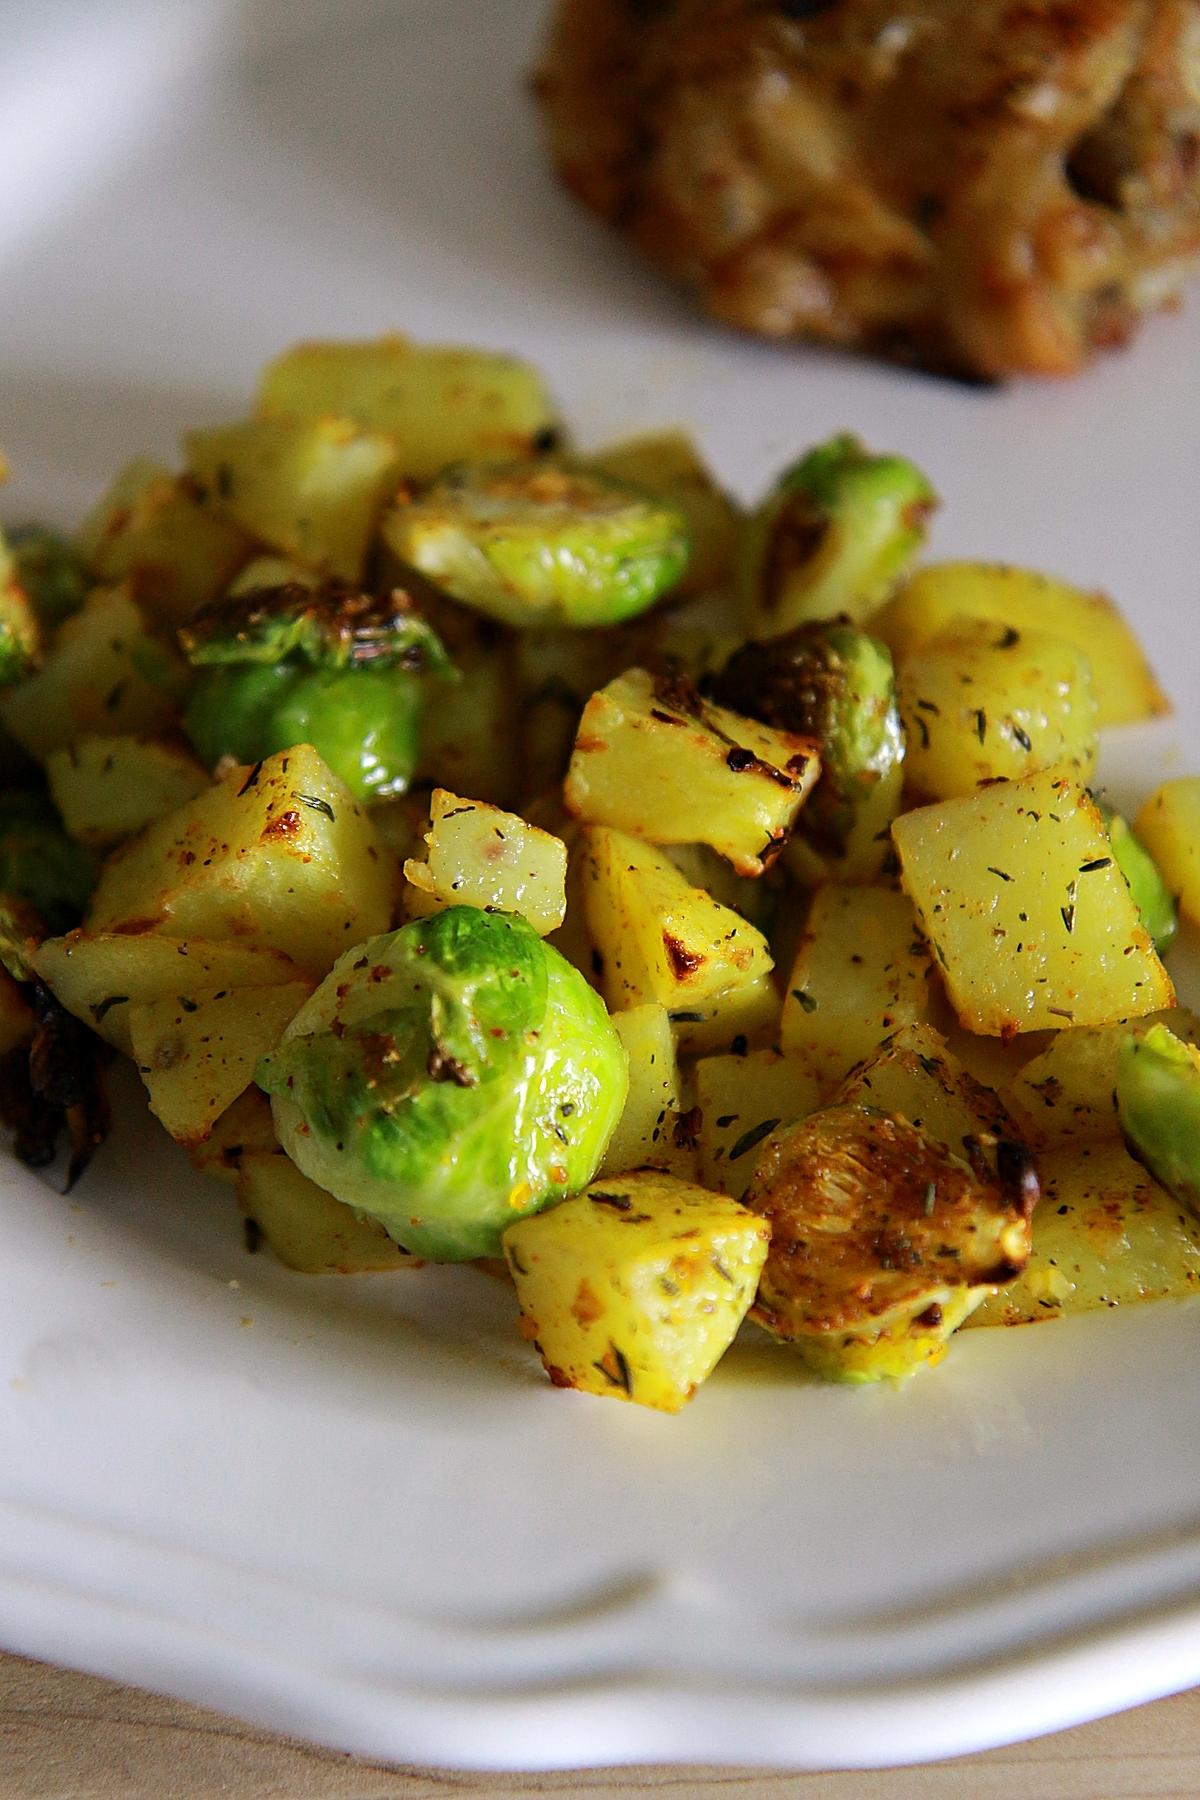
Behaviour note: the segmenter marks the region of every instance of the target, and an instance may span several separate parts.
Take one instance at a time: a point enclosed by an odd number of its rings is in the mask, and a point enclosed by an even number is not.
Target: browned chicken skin
[[[559,0],[536,81],[554,159],[568,187],[689,286],[719,320],[766,336],[815,338],[955,373],[995,378],[1017,372],[1072,373],[1098,348],[1123,343],[1141,315],[1176,296],[1188,261],[1200,248],[1200,0],[730,0]]]

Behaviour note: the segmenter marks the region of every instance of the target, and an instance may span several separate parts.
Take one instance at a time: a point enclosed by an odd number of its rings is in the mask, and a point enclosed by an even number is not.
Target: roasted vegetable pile
[[[123,470],[72,539],[21,526],[0,549],[0,1093],[19,1156],[45,1163],[65,1125],[78,1175],[107,1126],[98,1071],[114,1052],[134,1060],[154,1112],[199,1168],[235,1186],[248,1240],[302,1272],[418,1271],[429,1259],[506,1267],[521,1325],[554,1383],[677,1411],[751,1317],[817,1376],[855,1383],[902,1376],[942,1358],[954,1330],[1192,1293],[1200,1274],[1200,1049],[1162,958],[1179,926],[1200,922],[1200,778],[1169,780],[1130,822],[1093,789],[1100,732],[1168,709],[1133,635],[1113,602],[1037,573],[977,564],[918,564],[937,500],[920,470],[842,435],[801,455],[748,516],[727,497],[681,433],[574,451],[536,372],[510,357],[389,340],[296,347],[265,371],[250,419],[188,436],[180,472],[142,461]]]

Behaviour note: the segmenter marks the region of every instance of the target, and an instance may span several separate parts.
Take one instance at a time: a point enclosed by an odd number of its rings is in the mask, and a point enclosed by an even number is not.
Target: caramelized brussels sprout
[[[864,1105],[842,1104],[826,1108],[767,1138],[744,1203],[770,1220],[772,1239],[753,1315],[773,1334],[793,1343],[816,1374],[854,1383],[904,1376],[944,1355],[948,1338],[987,1294],[1020,1275],[1032,1247],[1029,1218],[1039,1193],[1032,1165],[1020,1147],[1000,1143],[991,1157],[973,1139],[969,1164],[901,1117]]]
[[[211,768],[225,755],[248,763],[300,743],[311,743],[360,801],[384,800],[405,792],[418,760],[423,674],[448,675],[452,669],[440,640],[400,590],[382,599],[336,582],[313,589],[297,582],[277,588],[248,592],[201,609],[179,636],[199,675],[185,712],[185,727],[195,748]]]
[[[1160,1023],[1142,1035],[1128,1034],[1118,1054],[1116,1092],[1118,1119],[1130,1150],[1173,1195],[1200,1215],[1200,1052]]]
[[[598,996],[564,958],[517,917],[458,906],[369,941],[343,956],[292,1022],[280,1046],[258,1067],[258,1083],[271,1095],[278,1139],[304,1173],[339,1199],[379,1221],[405,1250],[446,1262],[499,1254],[504,1228],[581,1189],[593,1176],[624,1105],[628,1081],[624,1049]]]
[[[424,573],[455,599],[511,626],[611,626],[641,613],[679,582],[688,564],[689,534],[681,509],[603,474],[553,463],[520,463],[492,467],[462,466],[447,470],[417,498],[397,506],[383,519],[383,538],[400,561]]]
[[[911,462],[896,456],[871,454],[854,436],[842,434],[817,447],[785,471],[751,520],[745,542],[744,576],[752,630],[759,636],[777,636],[800,623],[846,615],[860,622],[883,603],[925,541],[927,522],[938,500],[928,480]]]
[[[305,583],[288,582],[280,586],[246,591],[201,608],[179,633],[181,644],[193,666],[278,664],[289,658],[325,670],[401,668],[410,673],[448,673],[451,664],[439,639],[402,589],[380,597],[344,583],[328,582],[314,588]]]
[[[803,625],[780,637],[741,645],[710,683],[715,699],[731,710],[778,728],[818,740],[822,774],[796,822],[796,834],[812,851],[814,877],[825,870],[840,879],[867,879],[877,872],[886,851],[888,827],[899,808],[903,775],[904,739],[897,705],[892,660],[886,648],[868,633],[844,621]]]

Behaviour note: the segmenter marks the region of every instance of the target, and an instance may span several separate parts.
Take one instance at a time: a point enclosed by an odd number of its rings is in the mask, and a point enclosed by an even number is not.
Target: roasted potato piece
[[[76,533],[75,550],[99,582],[127,582],[134,597],[150,619],[165,625],[182,625],[197,608],[217,598],[254,554],[254,539],[239,524],[204,503],[193,482],[148,459],[138,459],[124,467]]]
[[[1118,1141],[1068,1145],[1038,1156],[1042,1198],[1033,1216],[1033,1250],[1025,1270],[1011,1286],[987,1298],[967,1323],[973,1326],[1020,1324],[1152,1300],[1186,1297],[1200,1292],[1200,1257],[1194,1216],[1160,1187]]]
[[[133,1055],[129,1021],[131,1008],[178,997],[181,992],[264,987],[294,982],[302,975],[297,963],[280,951],[237,942],[177,938],[155,932],[92,933],[77,929],[43,942],[32,954],[33,969],[65,1008],[122,1053]]]
[[[898,666],[918,647],[964,615],[993,622],[1001,633],[1007,628],[1046,632],[1073,645],[1091,665],[1098,728],[1136,721],[1168,712],[1171,705],[1148,665],[1137,639],[1112,599],[1032,571],[1000,565],[962,562],[926,566],[917,571],[891,602],[871,619],[870,629],[889,645]]]
[[[360,427],[350,419],[324,416],[309,421],[273,417],[188,433],[185,440],[190,475],[216,507],[260,542],[319,571],[353,583],[361,579],[368,544],[387,494],[398,474],[394,439]]]
[[[899,667],[900,704],[906,740],[905,783],[916,794],[933,801],[969,793],[988,780],[1017,778],[1045,770],[1071,775],[1086,783],[1095,771],[1098,741],[1090,664],[1074,646],[1045,632],[1002,627],[985,620],[966,618],[956,621],[911,652]]]
[[[670,1018],[664,1007],[650,1002],[609,1016],[628,1058],[629,1087],[625,1105],[600,1165],[599,1176],[645,1168],[657,1168],[689,1181],[695,1177],[695,1149],[694,1122],[682,1099],[683,1088]]]
[[[503,1235],[504,1253],[520,1299],[522,1334],[533,1341],[553,1383],[676,1413],[708,1376],[732,1340],[750,1304],[767,1249],[767,1224],[732,1200],[654,1171],[604,1179],[543,1215],[510,1226]]]
[[[464,460],[502,460],[554,449],[559,435],[559,422],[540,375],[532,366],[514,357],[472,348],[415,345],[393,333],[376,340],[298,343],[266,366],[259,381],[258,410],[262,416],[317,420],[338,414],[394,439],[396,465],[402,476],[426,481],[450,464]]]
[[[205,1138],[219,1118],[249,1085],[259,1060],[275,1047],[289,1023],[313,989],[309,980],[258,988],[203,990],[129,1007],[128,1023],[133,1057],[148,1091],[150,1108],[175,1140],[190,1145]]]
[[[1029,1215],[1038,1188],[1024,1153],[1002,1147],[994,1164],[978,1154],[970,1166],[906,1120],[860,1105],[835,1105],[767,1138],[745,1202],[771,1222],[771,1245],[752,1315],[774,1335],[795,1345],[813,1371],[828,1379],[860,1383],[905,1375],[944,1356],[948,1338],[990,1291],[1011,1282],[1026,1264],[1030,1247]]]
[[[385,1272],[422,1266],[420,1260],[409,1255],[375,1221],[362,1217],[309,1180],[280,1149],[251,1149],[242,1154],[237,1176],[238,1202],[246,1217],[248,1247],[261,1237],[285,1266],[304,1274]]]
[[[786,985],[780,1029],[780,1047],[804,1055],[827,1097],[857,1062],[861,1062],[902,1025],[927,1020],[930,1014],[932,961],[906,896],[891,889],[829,885],[818,889],[812,900],[801,942]]]
[[[969,1159],[974,1145],[1016,1144],[1023,1135],[997,1094],[973,1077],[952,1053],[939,1033],[928,1024],[905,1025],[868,1060],[852,1071],[835,1095],[836,1104],[865,1104],[904,1119],[955,1154]]]
[[[323,975],[342,950],[390,924],[396,872],[363,811],[311,747],[302,745],[248,768],[237,767],[185,806],[155,822],[115,853],[104,869],[94,895],[87,929],[102,933],[156,931],[175,938],[244,939],[263,949],[281,949],[310,974]]]
[[[701,1181],[706,1187],[741,1198],[753,1179],[762,1142],[781,1125],[789,1125],[813,1112],[821,1104],[821,1087],[805,1056],[769,1048],[700,1058],[694,1066],[693,1077],[696,1102],[701,1114],[698,1130]]]
[[[560,927],[565,916],[567,851],[562,841],[519,817],[482,802],[465,799],[442,788],[435,788],[431,800],[431,827],[425,838],[428,860],[408,859],[403,866],[406,882],[405,909],[410,917],[422,916],[455,904],[521,915],[543,937]]]
[[[680,1043],[687,1048],[726,1047],[732,1037],[763,1024],[769,1029],[778,1016],[778,997],[770,980],[771,957],[763,934],[686,880],[664,854],[638,839],[601,827],[590,827],[580,835],[583,902],[601,990],[613,1012],[652,1002],[664,1006],[680,1030]]]
[[[1164,1023],[1183,1036],[1200,1034],[1200,1019],[1187,1009],[1177,1007],[1139,1019],[1117,1021],[1108,1025],[1067,1029],[1055,1033],[1046,1048],[1030,1059],[1003,1090],[1004,1103],[1019,1123],[1022,1137],[1036,1149],[1052,1149],[1072,1144],[1116,1139],[1121,1132],[1116,1109],[1117,1072],[1121,1048],[1128,1035],[1140,1037],[1156,1023]]]
[[[704,701],[689,683],[633,668],[591,697],[581,718],[564,791],[568,811],[590,824],[608,826],[664,844],[705,843],[726,857],[740,874],[757,877],[775,859],[820,771],[813,740],[773,729]]]
[[[271,1107],[267,1097],[257,1086],[251,1085],[219,1116],[205,1137],[187,1146],[190,1161],[197,1170],[237,1187],[242,1159],[251,1151],[270,1153],[278,1150]]]
[[[1174,991],[1114,857],[1103,821],[1092,799],[1077,783],[1051,773],[1007,782],[902,815],[892,827],[904,884],[936,957],[960,1021],[974,1032],[1008,1037],[1020,1031],[1102,1023],[1155,1011],[1174,1003]]]
[[[127,735],[101,737],[87,735],[48,755],[46,772],[52,796],[69,834],[83,844],[104,850],[135,834],[150,822],[186,803],[210,785],[206,770],[184,747]]]
[[[82,735],[119,736],[129,734],[151,737],[170,729],[189,679],[185,666],[170,648],[151,633],[146,618],[126,586],[93,590],[80,611],[63,622],[40,670],[0,698],[0,720],[22,747],[41,762]]]

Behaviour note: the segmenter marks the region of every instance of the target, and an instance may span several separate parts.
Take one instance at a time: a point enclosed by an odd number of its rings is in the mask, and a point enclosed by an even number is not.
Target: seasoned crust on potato
[[[564,181],[585,204],[623,229],[723,321],[771,338],[811,337],[955,373],[996,379],[1015,372],[1072,373],[1097,349],[1124,342],[1142,314],[1176,295],[1186,262],[1200,247],[1200,100],[1193,68],[1199,0],[926,0],[899,10],[893,0],[559,0],[536,79],[551,155]]]

